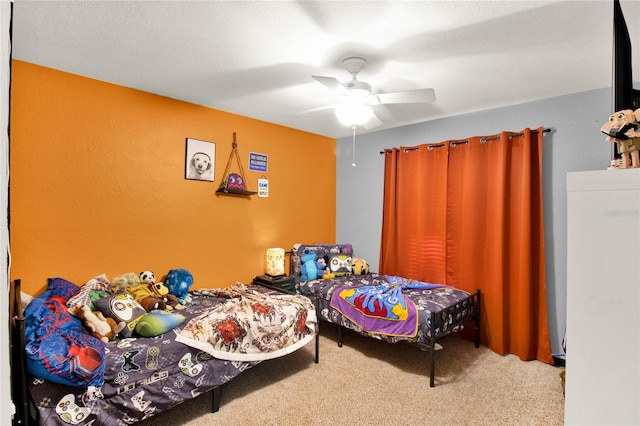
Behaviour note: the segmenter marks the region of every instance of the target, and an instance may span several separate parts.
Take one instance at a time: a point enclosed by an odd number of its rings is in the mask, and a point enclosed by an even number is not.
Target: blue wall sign
[[[268,166],[268,156],[264,154],[249,152],[249,171],[267,172]]]

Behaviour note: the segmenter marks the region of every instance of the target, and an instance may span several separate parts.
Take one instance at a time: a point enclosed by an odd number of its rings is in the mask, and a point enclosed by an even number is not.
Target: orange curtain
[[[514,353],[524,360],[537,359],[552,364],[547,318],[542,191],[542,128],[535,130],[525,129],[520,133],[504,132],[498,135],[470,138],[464,141],[447,141],[439,144],[386,150],[382,242],[379,272],[450,285],[472,292],[479,288],[483,294],[481,341],[498,354]]]

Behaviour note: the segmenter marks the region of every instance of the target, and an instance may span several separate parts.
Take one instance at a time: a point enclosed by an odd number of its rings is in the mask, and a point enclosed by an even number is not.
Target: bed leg
[[[218,412],[220,407],[220,386],[218,386],[212,389],[212,411],[210,412],[214,413]]]
[[[481,297],[481,293],[479,289],[478,288],[476,295],[476,299],[477,307],[475,319],[475,347],[479,349],[480,343],[480,321]]]
[[[315,345],[315,357],[314,361],[317,365],[319,362],[319,340],[320,326],[319,303],[318,298],[314,298],[314,302],[317,318],[316,326]]]
[[[338,346],[341,347],[342,347],[343,343],[343,330],[341,325],[337,325],[337,334]]]
[[[436,343],[435,334],[435,330],[432,328],[435,323],[435,315],[432,311],[430,321],[431,319],[431,329],[430,346],[429,350],[430,358],[430,386],[431,388],[435,387],[435,347]]]

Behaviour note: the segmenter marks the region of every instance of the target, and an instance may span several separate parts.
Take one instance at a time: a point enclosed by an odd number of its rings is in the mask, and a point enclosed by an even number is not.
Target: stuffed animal
[[[601,132],[607,135],[606,141],[617,143],[618,151],[621,154],[622,168],[635,168],[640,167],[640,128],[640,109],[633,111],[629,109],[616,112],[610,116],[608,122],[601,127]]]
[[[352,273],[355,275],[365,275],[369,273],[369,266],[367,262],[363,259],[359,258],[353,258],[352,261],[351,265]]]
[[[305,249],[300,256],[301,262],[301,281],[313,280],[323,276],[325,267],[322,263],[317,260],[315,252],[309,249]]]
[[[335,278],[335,274],[331,273],[331,271],[328,265],[328,256],[324,256],[316,260],[323,266],[322,271],[323,271],[322,278],[325,279],[330,279]]]
[[[184,307],[178,300],[176,296],[170,293],[168,287],[161,282],[156,283],[154,273],[151,271],[144,271],[140,273],[140,279],[142,283],[146,283],[153,292],[158,296],[163,299],[166,305],[166,308],[156,308],[159,309],[164,309],[168,310],[177,309],[184,309]]]
[[[169,289],[161,282],[157,283],[153,282],[142,282],[137,285],[124,287],[124,290],[128,293],[148,312],[152,310],[171,310],[178,306],[182,308],[176,296],[169,294]],[[145,281],[156,281],[154,276],[152,280],[148,275],[149,271],[144,271],[141,275],[145,274]]]
[[[69,312],[81,320],[83,324],[89,331],[91,335],[106,343],[111,340],[115,339],[118,333],[120,333],[126,326],[125,322],[116,323],[114,319],[110,318],[105,318],[102,313],[98,311],[94,312],[86,305],[78,305],[72,308],[69,308]]]
[[[169,293],[175,295],[181,304],[186,305],[191,302],[192,298],[189,294],[189,290],[194,281],[191,273],[184,269],[171,269],[167,275],[164,281],[169,290]]]
[[[140,285],[139,284],[141,283],[140,279],[138,275],[132,272],[128,272],[113,279],[110,283],[110,288],[113,293],[123,292],[125,287]]]

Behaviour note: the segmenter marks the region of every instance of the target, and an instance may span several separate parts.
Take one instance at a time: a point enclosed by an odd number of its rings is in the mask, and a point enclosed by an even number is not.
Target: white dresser
[[[569,425],[640,425],[640,178],[640,169],[609,170],[567,173],[568,218],[567,275],[567,337],[565,423]]]

